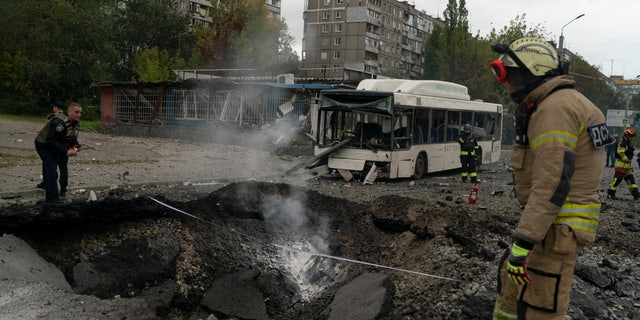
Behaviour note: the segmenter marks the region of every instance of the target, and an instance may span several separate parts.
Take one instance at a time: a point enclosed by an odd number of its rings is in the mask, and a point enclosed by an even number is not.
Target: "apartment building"
[[[310,78],[354,80],[369,78],[388,77],[412,79],[422,79],[424,72],[424,57],[423,52],[424,44],[436,24],[444,26],[444,22],[425,13],[407,1],[387,0],[307,0],[303,16],[304,22],[304,31],[302,45],[302,61],[303,77]]]
[[[199,25],[206,28],[210,27],[213,20],[210,15],[210,11],[212,7],[210,0],[176,0],[180,13],[187,14],[191,17],[191,25]],[[268,14],[269,18],[280,19],[281,15],[281,0],[265,0],[265,4],[268,10]]]
[[[209,13],[212,7],[210,0],[177,0],[178,5],[178,9],[181,13],[190,15],[191,21],[191,26],[199,25],[207,28],[211,26],[213,20]]]
[[[265,0],[265,3],[269,11],[268,17],[272,19],[276,19],[280,20],[281,18],[281,0]]]

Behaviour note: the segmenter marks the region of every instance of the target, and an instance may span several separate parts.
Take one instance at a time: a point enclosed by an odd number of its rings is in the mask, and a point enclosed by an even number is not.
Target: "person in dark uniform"
[[[606,166],[609,167],[614,167],[615,165],[617,149],[617,145],[619,141],[619,137],[617,133],[612,136],[615,138],[615,142],[610,144],[605,147],[606,149]]]
[[[458,144],[459,142],[461,150],[460,153],[460,160],[462,165],[462,169],[461,178],[463,182],[467,182],[467,177],[469,177],[472,183],[477,183],[476,160],[476,154],[479,149],[476,138],[472,135],[472,126],[469,124],[464,124],[463,131],[458,139]]]
[[[64,104],[60,101],[56,101],[52,103],[51,102],[52,113],[47,117],[47,121],[49,121],[53,119],[54,118],[58,117],[66,121],[67,121],[67,117],[64,113]],[[42,168],[42,176],[43,180],[35,187],[42,189],[45,189],[45,185],[44,178],[46,175],[44,162],[43,161]]]
[[[76,156],[77,150],[67,148],[64,142],[67,134],[67,127],[65,121],[64,113],[58,113],[48,121],[39,133],[34,141],[36,151],[43,162],[44,172],[44,180],[46,196],[46,203],[60,202],[57,181],[57,169],[60,157],[63,155],[70,156]],[[68,112],[70,119],[79,120],[82,110],[80,106],[70,107]]]
[[[82,110],[81,106],[77,103],[71,103],[69,107],[69,113],[71,113],[66,119],[65,123],[67,130],[66,136],[64,138],[64,144],[67,150],[76,150],[80,148],[80,145],[77,140],[80,128],[79,121]],[[59,181],[60,185],[60,191],[59,196],[63,198],[66,197],[66,192],[68,184],[68,162],[69,156],[65,153],[60,155],[58,166],[60,173]]]

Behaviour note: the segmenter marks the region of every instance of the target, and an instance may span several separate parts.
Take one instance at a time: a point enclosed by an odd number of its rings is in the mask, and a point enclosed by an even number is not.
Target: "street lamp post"
[[[564,25],[562,26],[559,41],[559,48],[560,60],[562,61],[564,58],[564,51],[563,47],[564,37],[563,32],[564,28],[572,22],[586,15],[584,14],[580,14],[580,15],[571,20]]]

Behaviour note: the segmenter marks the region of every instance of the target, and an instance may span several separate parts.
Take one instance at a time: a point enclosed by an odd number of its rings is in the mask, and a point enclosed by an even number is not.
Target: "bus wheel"
[[[417,157],[415,162],[415,166],[414,173],[412,177],[412,179],[421,179],[426,174],[427,168],[427,159],[425,154],[424,153],[420,153]]]

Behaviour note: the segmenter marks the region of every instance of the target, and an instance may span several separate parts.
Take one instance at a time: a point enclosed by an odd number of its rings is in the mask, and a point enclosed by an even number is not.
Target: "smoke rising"
[[[264,220],[274,229],[274,233],[289,239],[284,245],[312,252],[316,252],[324,254],[330,254],[328,240],[330,228],[330,219],[316,214],[305,206],[306,194],[302,192],[294,192],[289,196],[275,195],[265,198],[262,203]],[[335,280],[341,268],[330,259],[314,256],[304,255],[285,251],[281,253],[284,271],[288,272],[298,285],[298,293],[302,299],[309,300]]]

